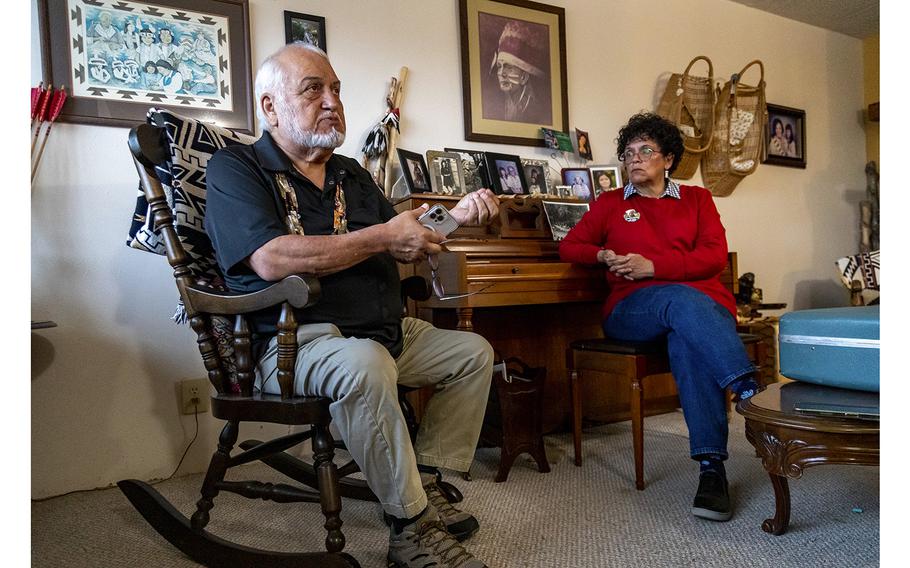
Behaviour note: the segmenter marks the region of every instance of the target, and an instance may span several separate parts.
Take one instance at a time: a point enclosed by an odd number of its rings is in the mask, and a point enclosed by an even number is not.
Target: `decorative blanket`
[[[868,305],[880,296],[880,251],[876,250],[867,253],[863,253],[838,259],[836,265],[844,285],[850,290],[853,281],[858,279],[862,284],[862,294],[864,302]]]
[[[205,174],[208,161],[214,152],[223,147],[234,144],[250,144],[256,139],[251,136],[235,133],[225,128],[191,119],[165,109],[151,108],[147,114],[147,122],[163,128],[170,151],[170,160],[155,167],[156,174],[162,183],[168,203],[171,209],[177,234],[190,259],[189,268],[198,282],[221,289],[225,289],[210,241],[205,232],[203,223],[205,212],[206,197]],[[132,248],[162,255],[166,254],[162,237],[154,230],[147,200],[140,185],[127,243]],[[180,322],[185,319],[182,302],[178,302],[178,307],[173,319]]]

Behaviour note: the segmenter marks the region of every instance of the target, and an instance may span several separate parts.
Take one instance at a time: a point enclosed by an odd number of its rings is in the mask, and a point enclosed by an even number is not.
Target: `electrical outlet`
[[[208,411],[210,402],[210,384],[208,380],[204,379],[195,379],[185,380],[180,383],[180,395],[181,410],[182,414],[193,414],[197,412],[204,412]]]

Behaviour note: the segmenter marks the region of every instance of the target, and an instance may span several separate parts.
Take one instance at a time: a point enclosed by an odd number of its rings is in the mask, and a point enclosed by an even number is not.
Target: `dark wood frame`
[[[772,104],[766,104],[768,115],[767,129],[764,134],[765,158],[762,163],[806,169],[806,130],[805,126],[806,114],[804,110]],[[773,133],[772,128],[773,119],[774,115],[781,115],[792,119],[796,126],[800,153],[799,157],[790,157],[774,155],[769,152],[770,139]]]
[[[520,156],[514,155],[490,152],[485,152],[485,158],[490,179],[491,187],[495,194],[514,195],[528,195],[529,191],[527,181],[524,175],[524,169]],[[502,186],[501,179],[498,174],[497,161],[507,161],[516,167],[517,173],[521,183],[522,190],[522,194],[516,194],[512,192],[506,192]]]
[[[584,200],[573,194],[574,197],[583,201],[592,202],[594,201],[594,184],[591,171],[586,167],[575,167],[571,168],[562,168],[560,174],[563,185],[573,186],[566,178],[566,172],[577,172],[582,173],[585,175],[588,182],[588,186],[591,194],[587,200]]]
[[[133,126],[145,120],[146,113],[150,106],[169,108],[185,116],[210,121],[239,132],[253,134],[255,115],[253,107],[248,0],[150,0],[152,5],[212,14],[228,18],[229,36],[234,39],[229,47],[232,61],[232,111],[218,111],[202,106],[155,104],[104,100],[72,96],[72,80],[70,74],[69,44],[70,40],[67,22],[67,0],[38,0],[39,22],[42,51],[43,77],[45,85],[63,86],[69,95],[58,120],[65,122],[111,126]]]
[[[396,148],[400,166],[408,188],[409,193],[413,194],[420,193],[432,193],[432,184],[428,168],[423,155],[400,148]],[[411,173],[410,169],[407,164],[407,160],[417,160],[425,179],[425,188],[416,188]]]
[[[318,45],[323,51],[327,51],[326,26],[325,17],[289,11],[285,10],[284,13],[285,37],[285,43],[288,44],[295,42],[292,32],[292,20],[304,20],[316,24],[319,28],[319,38]]]
[[[481,69],[480,62],[472,62],[469,41],[469,27],[473,21],[476,28],[477,9],[476,4],[479,0],[459,0],[461,57],[463,89],[465,140],[473,141],[545,147],[539,129],[542,126],[565,132],[569,130],[566,51],[565,9],[526,0],[486,0],[494,3],[509,6],[510,17],[521,19],[522,14],[530,11],[554,15],[556,27],[558,31],[558,54],[559,68],[551,73],[552,80],[559,82],[557,99],[559,107],[552,124],[513,123],[519,126],[514,129],[523,131],[520,135],[497,132],[491,132],[500,121],[488,121],[482,118],[481,109],[472,108],[472,93],[480,90],[481,84],[472,84],[471,77],[473,68]],[[479,128],[485,121],[490,123],[483,132]]]

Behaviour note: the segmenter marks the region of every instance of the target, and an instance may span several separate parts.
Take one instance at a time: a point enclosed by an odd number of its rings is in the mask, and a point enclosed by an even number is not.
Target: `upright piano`
[[[603,269],[560,262],[557,242],[553,240],[540,197],[514,196],[501,199],[500,217],[487,226],[462,227],[449,235],[445,253],[439,255],[438,275],[446,296],[459,296],[452,299],[439,299],[435,295],[426,301],[410,303],[408,312],[443,328],[475,331],[485,337],[493,346],[499,357],[518,357],[530,365],[547,367],[543,424],[545,432],[569,425],[570,400],[566,364],[566,348],[573,339],[600,335],[601,306],[606,293]],[[398,212],[428,204],[432,206],[438,203],[450,208],[458,202],[458,197],[428,193],[412,195],[394,204]],[[427,262],[402,266],[403,277],[415,273],[431,279],[431,272]],[[602,416],[606,420],[622,420],[628,415],[628,406]],[[604,399],[614,399],[608,393]]]

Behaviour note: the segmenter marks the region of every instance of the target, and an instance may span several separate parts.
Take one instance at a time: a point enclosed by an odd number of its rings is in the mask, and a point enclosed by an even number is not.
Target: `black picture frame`
[[[764,140],[765,147],[763,163],[767,164],[806,169],[806,114],[804,110],[773,104],[767,104],[768,120]],[[779,123],[781,132],[778,136],[776,131]],[[793,136],[788,137],[787,133],[788,129]]]
[[[424,158],[421,154],[398,148],[396,148],[402,172],[406,182],[409,192],[413,194],[431,192],[431,184],[429,172]]]
[[[491,179],[491,188],[495,194],[510,195],[525,195],[529,193],[527,182],[525,178],[523,165],[520,156],[500,153],[485,152],[488,173]]]
[[[565,9],[527,0],[459,0],[461,59],[463,84],[464,126],[466,140],[516,145],[544,146],[539,127],[546,127],[561,131],[569,131],[565,17]],[[497,79],[496,65],[507,62],[528,77],[526,84],[533,95],[523,90],[521,100],[530,103],[510,108],[504,104],[505,97]]]
[[[579,167],[575,168],[561,168],[561,177],[564,185],[571,187],[572,197],[587,202],[592,201],[594,197],[593,187],[593,183],[590,170],[585,167]]]
[[[487,168],[486,160],[484,151],[445,147],[443,151],[456,153],[462,156],[463,169],[465,174],[465,188],[467,193],[483,188],[492,189],[492,184]],[[469,161],[469,160],[473,162],[473,169]]]
[[[326,24],[325,17],[289,11],[284,11],[285,39],[285,43],[289,44],[297,41],[301,41],[315,45],[327,52]]]
[[[249,0],[156,0],[132,1],[99,0],[79,11],[79,18],[70,18],[69,0],[38,0],[44,84],[65,87],[68,97],[57,120],[74,123],[130,127],[144,121],[149,107],[167,108],[186,116],[249,134],[253,134],[255,116],[252,93]],[[141,57],[152,52],[144,47],[143,29],[158,28],[153,41],[158,45],[161,27],[172,29],[172,42],[176,43],[197,30],[193,50],[210,46],[211,59],[201,60],[206,71],[190,81],[194,92],[165,92],[164,87],[150,82],[147,78],[156,74],[143,70]],[[102,11],[109,13],[121,45],[111,36],[97,35],[91,19],[93,12],[100,24]],[[168,62],[178,62],[170,71],[175,78],[182,61],[165,57]],[[213,95],[203,83],[213,83],[215,91]],[[104,79],[113,81],[109,87],[103,86]]]

